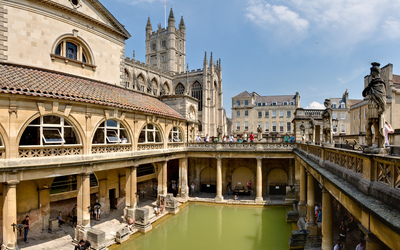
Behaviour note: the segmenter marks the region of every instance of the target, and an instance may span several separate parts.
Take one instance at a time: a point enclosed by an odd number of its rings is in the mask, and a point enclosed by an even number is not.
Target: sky
[[[369,75],[370,62],[379,62],[382,67],[389,63],[393,64],[393,74],[400,74],[400,9],[400,1],[396,0],[227,0],[167,0],[166,5],[167,18],[172,6],[177,27],[182,14],[186,27],[186,61],[189,65],[189,69],[199,69],[203,67],[204,52],[208,57],[212,51],[214,60],[221,59],[223,88],[223,105],[226,110],[227,116],[231,118],[232,97],[246,91],[250,93],[255,92],[261,96],[274,95],[290,95],[299,92],[301,99],[301,108],[323,108],[324,99],[341,97],[348,88],[350,99],[362,99],[361,93],[364,88],[364,76]],[[160,23],[164,28],[165,16],[164,0],[99,0],[124,26],[132,37],[126,41],[125,55],[130,58],[135,50],[135,60],[145,62],[145,27],[149,16],[154,31]]]

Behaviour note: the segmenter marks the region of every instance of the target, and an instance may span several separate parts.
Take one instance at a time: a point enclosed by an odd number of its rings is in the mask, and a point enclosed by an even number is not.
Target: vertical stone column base
[[[216,202],[222,202],[224,199],[222,195],[218,196],[216,196],[215,199]]]
[[[263,204],[264,202],[263,198],[261,197],[256,197],[255,201],[257,205],[258,204]]]
[[[136,208],[126,207],[124,209],[124,218],[126,221],[128,217],[132,218],[134,221],[135,217],[135,212]]]
[[[15,245],[15,247],[9,247],[3,244],[1,246],[1,250],[19,250],[19,249],[18,245]]]
[[[181,189],[180,196],[181,198],[186,199],[189,197],[189,189],[186,185],[186,187],[182,187]]]
[[[140,233],[144,233],[144,234],[150,231],[151,229],[152,231],[152,226],[150,223],[146,225],[136,224],[135,225],[135,226],[138,230]]]

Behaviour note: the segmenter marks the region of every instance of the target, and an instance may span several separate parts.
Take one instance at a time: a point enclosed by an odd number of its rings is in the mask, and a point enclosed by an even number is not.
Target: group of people
[[[315,207],[315,221],[318,222],[322,222],[322,205],[321,203],[317,204],[316,202]]]
[[[351,229],[353,227],[354,219],[354,218],[350,213],[349,216],[345,216],[341,221],[341,223],[339,227],[339,239],[334,247],[334,250],[344,249],[346,244],[346,238],[347,234]],[[365,248],[363,240],[361,240],[358,245],[357,244],[356,250],[365,250]]]
[[[79,241],[78,245],[75,246],[75,250],[90,250],[91,248],[91,243],[84,237]]]

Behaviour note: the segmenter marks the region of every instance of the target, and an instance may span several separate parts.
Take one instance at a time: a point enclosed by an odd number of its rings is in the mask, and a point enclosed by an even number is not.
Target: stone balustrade
[[[83,154],[83,146],[81,145],[74,145],[70,146],[70,145],[66,146],[59,145],[55,146],[38,146],[36,147],[32,146],[26,147],[28,146],[19,147],[19,157],[21,158],[42,157],[65,156],[70,155],[79,155]]]

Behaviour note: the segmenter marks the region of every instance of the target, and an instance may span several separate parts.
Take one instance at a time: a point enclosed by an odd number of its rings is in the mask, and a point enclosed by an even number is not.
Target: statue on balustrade
[[[362,92],[363,97],[368,97],[368,112],[367,116],[366,137],[366,142],[369,147],[373,146],[372,145],[372,131],[371,126],[374,126],[375,133],[375,137],[378,142],[378,148],[385,148],[385,140],[384,127],[385,125],[384,112],[386,108],[386,85],[384,81],[380,78],[380,71],[381,73],[380,63],[374,62],[370,64],[373,66],[370,68],[371,80],[367,87]]]
[[[262,139],[262,129],[260,125],[258,125],[257,130],[257,135],[258,141],[261,141]]]
[[[314,142],[314,134],[315,124],[315,120],[311,117],[309,121],[309,142],[312,142],[310,143]]]
[[[218,126],[217,130],[217,134],[218,142],[222,142],[222,126]]]
[[[323,122],[323,130],[324,144],[331,144],[333,143],[332,124],[332,112],[331,103],[330,99],[325,99],[324,103],[325,109],[321,114]]]
[[[305,129],[304,122],[302,121],[300,126],[301,140],[302,143],[305,143]]]

